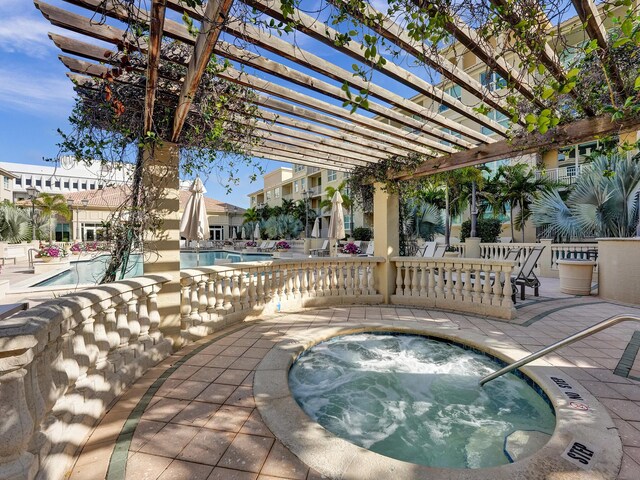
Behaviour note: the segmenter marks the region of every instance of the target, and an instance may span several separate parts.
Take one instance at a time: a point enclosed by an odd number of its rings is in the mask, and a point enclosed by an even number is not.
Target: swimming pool
[[[106,254],[90,259],[71,263],[70,269],[66,271],[33,285],[34,287],[69,285],[86,284],[93,284],[98,282],[104,273],[109,258]],[[214,265],[216,260],[225,259],[231,262],[241,262],[267,260],[272,259],[271,255],[265,254],[245,254],[223,251],[201,251],[200,256],[200,266],[209,266]],[[123,278],[128,278],[143,275],[142,255],[133,255],[128,270]],[[181,252],[180,256],[181,262],[181,268],[196,268],[196,252]]]

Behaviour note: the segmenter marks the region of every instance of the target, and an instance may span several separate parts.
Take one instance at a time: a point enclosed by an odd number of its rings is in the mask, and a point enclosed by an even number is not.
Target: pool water
[[[481,468],[511,463],[504,450],[506,437],[516,430],[535,431],[551,434],[555,427],[555,417],[551,405],[525,381],[514,374],[505,375],[480,388],[478,381],[501,366],[488,356],[447,342],[416,335],[366,333],[341,336],[319,344],[306,351],[293,365],[289,374],[289,383],[293,396],[304,411],[327,430],[355,444],[380,454],[401,460],[436,467],[461,468]]]
[[[97,283],[102,277],[105,271],[109,256],[103,255],[90,260],[73,262],[68,270],[48,279],[38,283],[32,286],[47,286],[89,284]],[[271,255],[259,254],[244,254],[222,251],[202,251],[200,255],[200,266],[209,266],[214,265],[216,259],[226,259],[232,262],[241,262],[265,260],[271,259]],[[129,266],[124,278],[136,277],[143,274],[142,255],[132,255]],[[180,257],[181,268],[196,268],[196,252],[181,252]]]

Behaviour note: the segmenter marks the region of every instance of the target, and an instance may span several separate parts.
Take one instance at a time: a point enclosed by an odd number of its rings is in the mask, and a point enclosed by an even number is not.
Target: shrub
[[[502,224],[499,219],[491,218],[479,218],[477,222],[476,232],[478,237],[480,237],[482,243],[492,243],[497,242],[501,232]],[[467,220],[462,223],[461,228],[460,239],[464,242],[466,238],[470,236],[471,224],[471,220]]]
[[[370,228],[364,227],[359,227],[354,229],[352,235],[355,240],[364,241],[370,241],[372,238],[372,231]]]
[[[246,242],[245,246],[248,247],[257,247],[257,242],[253,241],[249,241],[247,242]]]
[[[277,242],[275,246],[277,250],[287,250],[291,248],[288,242],[287,242],[283,240],[278,242]]]

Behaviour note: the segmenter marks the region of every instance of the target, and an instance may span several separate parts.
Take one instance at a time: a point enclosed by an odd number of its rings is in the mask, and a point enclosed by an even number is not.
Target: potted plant
[[[278,242],[277,242],[275,246],[276,250],[282,252],[290,249],[291,247],[288,242],[284,241],[286,240],[282,240]]]
[[[70,248],[71,253],[74,255],[80,255],[84,250],[85,252],[85,246],[81,243],[74,243]]]
[[[251,240],[246,242],[245,245],[246,250],[250,252],[256,252],[257,250],[257,242]]]
[[[597,262],[591,260],[573,259],[562,259],[557,261],[559,270],[560,292],[571,295],[590,295],[591,289],[593,270]]]
[[[345,245],[342,249],[342,253],[352,255],[350,256],[355,256],[361,253],[361,251],[359,247],[354,243],[350,242]]]
[[[39,258],[41,258],[44,263],[48,263],[54,261],[60,261],[60,259],[66,257],[68,254],[66,250],[56,245],[51,244],[41,247],[38,253]]]

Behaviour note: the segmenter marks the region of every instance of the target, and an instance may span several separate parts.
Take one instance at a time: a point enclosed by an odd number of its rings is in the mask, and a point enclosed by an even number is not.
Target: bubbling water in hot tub
[[[488,356],[447,342],[418,335],[380,334],[365,333],[337,337],[312,347],[295,362],[290,371],[289,382],[294,398],[307,414],[331,432],[353,443],[378,453],[401,460],[435,467],[476,468],[500,465],[511,462],[504,445],[507,436],[516,431],[535,431],[542,435],[551,434],[555,427],[555,416],[547,400],[527,382],[513,374],[505,375],[483,387],[479,387],[479,380],[500,366]]]

